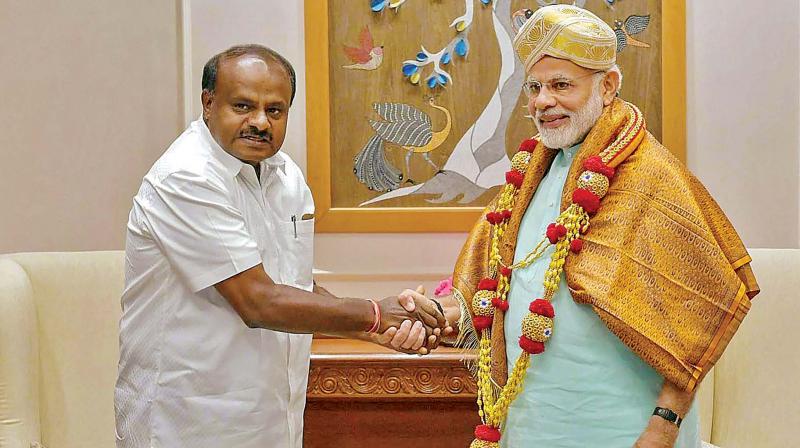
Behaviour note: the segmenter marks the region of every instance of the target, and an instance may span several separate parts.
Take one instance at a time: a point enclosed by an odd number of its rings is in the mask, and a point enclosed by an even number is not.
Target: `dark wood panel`
[[[338,448],[361,447],[374,443],[386,448],[403,447],[415,442],[442,448],[468,446],[472,438],[472,431],[479,422],[475,400],[476,385],[460,360],[461,355],[454,349],[442,348],[425,357],[398,354],[371,344],[349,340],[325,339],[314,341],[305,414],[304,446],[309,448],[334,446]]]
[[[309,448],[335,447],[340,448],[362,448],[368,446],[379,446],[383,448],[406,448],[410,446],[421,446],[443,448],[465,448],[470,444],[474,427],[479,423],[475,402],[458,402],[450,403],[445,401],[431,402],[422,400],[417,402],[367,401],[310,401],[306,408],[304,439],[304,447]]]

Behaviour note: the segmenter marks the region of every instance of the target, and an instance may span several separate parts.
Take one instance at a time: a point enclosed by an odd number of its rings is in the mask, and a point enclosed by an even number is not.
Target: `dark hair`
[[[246,55],[250,55],[255,56],[267,62],[277,62],[286,70],[290,80],[291,88],[291,95],[290,104],[294,100],[296,89],[296,75],[291,63],[278,53],[270,48],[256,44],[248,44],[234,46],[210,58],[204,67],[202,77],[202,89],[210,92],[214,92],[216,83],[218,69],[220,61],[232,59]]]

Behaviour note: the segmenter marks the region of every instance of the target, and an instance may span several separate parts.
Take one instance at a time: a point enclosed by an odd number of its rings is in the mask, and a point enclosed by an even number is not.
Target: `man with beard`
[[[721,210],[697,180],[647,132],[642,114],[635,106],[616,97],[623,78],[616,64],[616,39],[613,30],[594,14],[574,6],[554,5],[538,9],[515,36],[514,47],[526,70],[525,95],[540,136],[521,143],[502,189],[471,232],[455,267],[453,296],[442,299],[448,321],[458,323],[460,345],[477,348],[478,403],[483,424],[477,427],[472,447],[699,447],[697,410],[692,405],[695,389],[726,347],[758,291],[745,248]]]
[[[379,300],[334,297],[312,282],[314,201],[298,166],[279,150],[283,144],[290,107],[295,93],[295,73],[288,61],[270,49],[256,44],[233,47],[210,59],[203,70],[202,114],[168,149],[145,176],[129,216],[126,249],[125,287],[122,299],[119,374],[115,392],[117,447],[301,447],[303,414],[308,374],[311,333],[316,332],[372,340],[383,331],[382,338],[403,337],[402,349],[417,350],[426,342],[433,346],[445,320],[434,304],[421,296],[416,296],[416,311],[408,299],[390,297]]]

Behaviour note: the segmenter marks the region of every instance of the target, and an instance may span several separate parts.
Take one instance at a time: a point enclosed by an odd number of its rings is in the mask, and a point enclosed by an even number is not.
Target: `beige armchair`
[[[16,254],[0,259],[0,446],[11,448],[28,448],[37,441],[48,448],[94,448],[115,447],[113,394],[118,358],[118,323],[121,312],[120,299],[123,282],[123,252],[104,252]]]
[[[0,257],[0,448],[28,448],[39,443],[48,448],[109,448],[114,446],[113,389],[117,371],[119,303],[123,280],[123,253],[105,252],[12,254]],[[800,339],[800,331],[795,321],[800,311],[800,250],[757,250],[752,251],[755,271],[763,291],[756,299],[751,312],[716,368],[703,384],[699,397],[705,440],[724,448],[762,448],[796,446],[800,424],[800,350],[794,342]]]

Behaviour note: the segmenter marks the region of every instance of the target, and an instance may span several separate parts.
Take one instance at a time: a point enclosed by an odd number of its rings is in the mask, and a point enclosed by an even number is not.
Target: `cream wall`
[[[800,235],[800,138],[797,130],[800,119],[800,35],[798,31],[800,4],[797,0],[771,0],[767,11],[761,3],[744,0],[718,0],[714,1],[687,1],[688,166],[703,182],[722,206],[749,247],[798,247]]]
[[[131,200],[145,171],[176,134],[181,124],[178,30],[179,7],[175,1],[153,0],[129,2],[100,0],[34,1],[0,1],[0,66],[0,124],[0,253],[21,251],[120,249],[124,243],[124,228]]]

